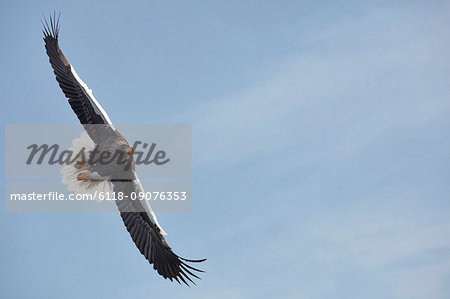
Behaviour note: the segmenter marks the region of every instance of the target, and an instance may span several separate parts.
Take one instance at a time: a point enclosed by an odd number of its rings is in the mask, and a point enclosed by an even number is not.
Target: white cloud
[[[358,18],[347,20],[308,36],[302,36],[298,51],[256,74],[252,86],[194,108],[176,120],[194,123],[194,162],[204,171],[214,173],[233,171],[242,162],[255,161],[254,172],[268,191],[267,196],[261,199],[244,198],[252,203],[228,200],[232,208],[249,210],[238,222],[228,222],[215,235],[215,241],[235,246],[226,256],[242,267],[243,276],[254,273],[245,283],[254,287],[265,273],[263,289],[291,283],[298,284],[296,291],[285,289],[285,296],[300,294],[310,298],[339,297],[346,279],[378,287],[373,296],[381,294],[394,298],[442,297],[445,277],[450,273],[450,256],[445,250],[449,245],[450,222],[445,219],[447,207],[442,208],[438,198],[428,195],[427,176],[411,176],[433,161],[432,157],[442,158],[443,153],[435,150],[449,146],[442,138],[442,125],[450,111],[448,96],[449,61],[446,57],[450,46],[446,33],[449,23],[448,10],[426,11],[410,10],[374,11]],[[444,249],[441,259],[428,260],[425,256]],[[234,286],[243,287],[238,275],[233,281]],[[433,143],[423,147],[423,139]]]
[[[450,108],[447,98],[447,91],[432,89],[441,85],[442,79],[448,77],[448,60],[443,61],[450,44],[445,37],[446,12],[437,13],[432,20],[420,19],[409,11],[399,12],[376,11],[359,18],[338,24],[309,36],[298,37],[301,41],[298,52],[283,60],[266,67],[259,75],[255,74],[254,83],[243,90],[202,104],[183,115],[177,116],[175,120],[194,123],[195,163],[199,166],[220,169],[233,166],[248,159],[260,159],[277,173],[291,170],[324,158],[339,159],[339,155],[351,155],[393,128],[422,125],[437,117],[441,117],[444,111]],[[283,164],[277,162],[280,155],[291,162]]]

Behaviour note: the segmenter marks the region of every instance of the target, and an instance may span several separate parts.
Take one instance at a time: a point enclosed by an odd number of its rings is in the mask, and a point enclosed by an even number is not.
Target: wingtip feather
[[[59,12],[57,16],[55,11],[54,10],[53,15],[50,12],[49,16],[49,21],[47,21],[47,19],[43,13],[43,22],[41,18],[41,22],[44,28],[44,39],[51,37],[55,39],[58,39],[59,35],[60,24],[60,20],[61,12]]]

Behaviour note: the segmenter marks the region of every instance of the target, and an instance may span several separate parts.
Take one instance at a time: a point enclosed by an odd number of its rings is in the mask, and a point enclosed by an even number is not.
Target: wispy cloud
[[[294,169],[303,163],[309,163],[333,152],[333,159],[340,158],[335,155],[350,155],[396,128],[415,127],[430,123],[430,120],[441,117],[449,108],[446,89],[441,88],[448,76],[448,60],[443,60],[449,47],[449,40],[444,38],[448,23],[445,12],[434,12],[433,17],[423,18],[418,11],[407,11],[401,12],[397,11],[375,11],[363,16],[342,22],[311,35],[299,36],[299,49],[286,58],[261,70],[261,75],[255,74],[253,84],[244,89],[218,99],[203,103],[175,119],[194,123],[195,143],[199,149],[195,160],[198,164],[216,167],[233,166],[243,160],[260,157],[270,164],[272,154],[282,152]]]
[[[247,88],[201,104],[175,119],[194,123],[194,159],[197,169],[209,173],[226,173],[251,182],[256,180],[269,192],[256,198],[247,193],[227,200],[229,209],[246,209],[238,221],[222,221],[215,239],[222,244],[233,243],[234,249],[226,245],[227,256],[243,268],[231,285],[246,288],[238,280],[249,275],[246,284],[266,290],[281,284],[297,283],[299,287],[280,292],[287,297],[301,294],[305,298],[337,297],[353,290],[344,280],[350,280],[374,291],[366,297],[405,298],[444,297],[445,278],[450,274],[450,238],[450,222],[444,218],[449,206],[442,202],[449,190],[438,180],[442,174],[448,174],[440,165],[448,156],[450,144],[443,136],[448,136],[450,105],[448,99],[449,59],[450,41],[448,37],[449,9],[413,7],[405,9],[396,8],[372,11],[360,16],[346,19],[298,38],[298,48],[284,59],[265,66]],[[253,178],[243,177],[234,169],[243,164],[253,168]]]

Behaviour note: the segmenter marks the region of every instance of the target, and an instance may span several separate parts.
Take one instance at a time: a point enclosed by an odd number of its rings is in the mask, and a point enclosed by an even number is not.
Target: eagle
[[[96,163],[91,165],[88,160],[77,161],[72,165],[67,165],[62,169],[63,180],[70,181],[72,188],[84,190],[95,187],[108,191],[111,185],[116,194],[120,193],[124,195],[122,200],[115,200],[117,206],[124,224],[137,248],[159,274],[166,279],[188,285],[194,283],[193,278],[201,279],[193,272],[205,272],[190,265],[189,263],[200,263],[207,259],[194,260],[181,257],[174,253],[165,239],[166,234],[158,222],[154,213],[147,200],[131,200],[133,192],[139,193],[144,191],[135,171],[133,155],[134,149],[119,132],[115,129],[108,116],[85,83],[79,77],[60,49],[58,41],[60,26],[59,21],[60,15],[50,15],[49,22],[45,17],[42,22],[45,48],[58,83],[69,103],[86,132],[78,139],[74,141],[74,146],[99,149],[100,152],[119,153],[126,163],[127,168],[114,159],[111,163]]]

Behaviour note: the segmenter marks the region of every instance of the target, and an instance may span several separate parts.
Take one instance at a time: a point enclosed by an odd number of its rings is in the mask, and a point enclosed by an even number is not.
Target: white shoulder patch
[[[156,216],[153,211],[148,201],[149,200],[143,200],[144,204],[143,205],[152,223],[153,223],[159,228],[161,233],[163,236],[167,234],[160,225],[157,220]],[[136,182],[140,189],[139,192],[145,192],[143,187],[135,172]]]
[[[81,79],[77,74],[73,66],[71,64],[71,71],[77,81],[82,87],[90,98],[91,104],[93,106],[97,113],[101,114],[103,117],[111,127],[114,131],[115,129],[109,117],[105,111],[98,102],[93,95],[92,90],[88,88],[88,87]]]

